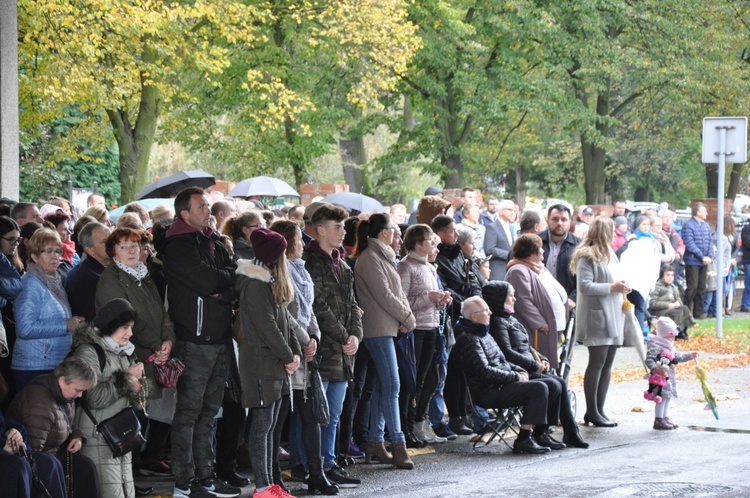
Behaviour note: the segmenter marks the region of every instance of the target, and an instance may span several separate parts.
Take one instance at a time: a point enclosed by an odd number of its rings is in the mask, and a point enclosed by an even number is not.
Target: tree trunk
[[[442,157],[442,164],[448,169],[444,176],[445,188],[462,188],[464,165],[460,153],[451,153]]]
[[[350,186],[350,191],[355,192],[367,193],[366,177],[364,166],[367,161],[367,156],[363,136],[355,136],[345,139],[340,139],[338,144],[342,162],[343,171],[346,183]]]
[[[718,193],[718,164],[706,164],[706,174],[707,198],[716,198]]]
[[[522,212],[525,210],[525,200],[527,195],[526,180],[526,175],[525,164],[520,160],[515,167],[517,202],[519,206],[519,211]]]
[[[650,187],[644,186],[636,187],[634,194],[634,201],[643,202],[647,202],[651,201],[651,192]]]
[[[732,167],[730,178],[728,191],[726,197],[730,199],[734,200],[740,190],[741,183],[742,177],[743,164],[739,164],[735,163]]]
[[[581,146],[583,161],[585,185],[586,203],[595,205],[603,203],[605,198],[605,171],[604,167],[606,152],[603,147],[598,146],[583,136],[581,138]]]
[[[106,111],[113,129],[113,133],[118,145],[119,160],[120,164],[121,202],[129,202],[135,199],[139,190],[148,183],[147,174],[151,150],[154,140],[158,119],[160,100],[160,93],[157,87],[146,84],[147,78],[142,72],[141,77],[141,93],[138,114],[135,125],[132,126],[126,111],[121,109],[111,109]],[[145,62],[152,62],[156,59],[153,50],[144,49],[143,58]]]

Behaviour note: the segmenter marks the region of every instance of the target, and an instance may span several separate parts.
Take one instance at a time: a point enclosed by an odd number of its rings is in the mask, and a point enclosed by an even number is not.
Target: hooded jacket
[[[240,316],[243,338],[239,353],[239,366],[242,389],[242,403],[245,408],[267,407],[291,392],[291,380],[285,369],[285,365],[292,362],[295,354],[303,360],[296,329],[302,327],[290,314],[286,306],[278,306],[274,303],[272,276],[269,270],[249,260],[238,260],[237,287],[240,293]]]
[[[231,331],[233,288],[236,267],[224,245],[214,231],[209,228],[200,231],[178,218],[167,232],[164,247],[164,272],[168,285],[167,294],[169,305],[169,314],[174,324],[174,331],[177,338],[184,341],[202,344],[219,344],[228,343],[231,338]]]
[[[74,355],[82,359],[96,370],[98,378],[96,386],[87,390],[80,402],[86,404],[97,422],[106,420],[131,405],[131,396],[134,400],[139,397],[130,391],[127,370],[134,361],[123,351],[118,352],[100,335],[95,327],[88,326],[77,329],[73,339]],[[112,452],[104,438],[99,434],[94,423],[79,405],[76,410],[75,421],[87,438],[87,443],[82,449],[82,454],[92,459],[97,467],[103,497],[124,498],[134,492],[132,476],[132,454],[129,453],[118,458],[113,458]],[[102,370],[94,344],[98,345],[104,352],[105,363]],[[145,391],[150,391],[154,384],[150,383]]]
[[[321,357],[320,374],[323,381],[347,381],[353,379],[354,356],[344,354],[342,348],[352,334],[361,342],[363,336],[362,325],[357,302],[355,298],[353,276],[352,271],[342,258],[338,250],[334,250],[334,256],[324,253],[316,240],[312,240],[303,253],[306,268],[312,279],[314,286],[313,311],[317,319],[320,332],[320,340],[318,352]]]
[[[482,294],[492,313],[490,320],[490,334],[498,345],[508,361],[531,373],[537,372],[541,364],[535,357],[541,360],[548,359],[531,346],[528,333],[522,324],[513,316],[506,312],[504,304],[506,300],[509,287],[508,282],[496,281],[491,281],[482,289]]]

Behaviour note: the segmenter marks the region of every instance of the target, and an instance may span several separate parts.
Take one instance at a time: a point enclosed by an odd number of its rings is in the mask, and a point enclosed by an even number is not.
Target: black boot
[[[315,475],[311,475],[307,477],[308,494],[334,495],[339,493],[339,487],[328,480],[324,473],[322,473]]]
[[[564,435],[563,439],[563,443],[568,447],[573,447],[585,449],[589,447],[589,444],[582,440],[580,432],[576,430],[576,431]]]

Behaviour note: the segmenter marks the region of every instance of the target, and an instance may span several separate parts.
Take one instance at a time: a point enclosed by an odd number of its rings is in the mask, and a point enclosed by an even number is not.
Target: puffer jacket
[[[164,272],[168,285],[169,314],[173,322],[175,335],[179,340],[200,344],[229,344],[231,339],[233,287],[235,274],[235,265],[217,234],[208,228],[201,232],[178,218],[167,232],[164,249],[163,260]]]
[[[23,287],[21,281],[21,277],[16,268],[7,258],[4,254],[0,253],[0,308],[5,307],[8,302],[11,302],[16,299],[21,292]]]
[[[362,320],[364,338],[397,337],[399,326],[403,325],[407,330],[413,330],[415,326],[415,319],[401,285],[400,278],[392,262],[393,250],[378,239],[370,238],[367,248],[359,255],[355,269],[355,288],[362,308],[364,312]]]
[[[432,329],[438,327],[437,310],[435,304],[429,297],[430,292],[439,290],[436,271],[433,265],[428,262],[426,257],[422,257],[414,253],[410,253],[398,263],[398,273],[401,279],[401,284],[415,318],[416,324],[415,329]]]
[[[714,254],[714,250],[710,226],[707,222],[699,222],[694,216],[686,222],[682,228],[682,236],[685,246],[684,262],[688,266],[703,266],[702,259],[707,256],[713,258]]]
[[[676,301],[682,303],[679,290],[675,284],[667,284],[661,279],[656,282],[654,290],[650,293],[649,310],[651,312],[667,311],[670,304]]]
[[[528,333],[525,327],[514,317],[505,310],[505,302],[508,294],[509,284],[503,281],[492,281],[482,289],[482,295],[492,313],[490,321],[490,334],[495,340],[508,361],[531,373],[537,372],[541,364],[535,357],[541,360],[547,360],[546,357],[531,347]]]
[[[249,260],[238,260],[236,288],[240,291],[240,315],[243,339],[240,346],[239,365],[242,390],[242,403],[245,408],[266,407],[272,404],[283,396],[290,394],[291,380],[285,369],[285,365],[292,362],[294,354],[302,357],[296,329],[302,326],[291,316],[286,306],[277,306],[274,302],[271,272]]]
[[[97,311],[108,302],[113,299],[120,298],[126,299],[138,314],[140,319],[134,328],[133,335],[130,340],[135,346],[135,356],[138,361],[143,361],[156,351],[160,350],[163,342],[168,341],[175,343],[175,337],[171,320],[159,295],[157,288],[150,275],[139,281],[118,267],[115,263],[111,263],[103,272],[97,285],[95,303]],[[144,364],[147,377],[155,380],[153,364]],[[161,397],[161,389],[150,393],[150,397],[155,399]]]
[[[454,362],[465,374],[467,378],[471,396],[475,404],[482,406],[489,391],[502,389],[503,385],[519,381],[521,368],[507,361],[492,336],[488,334],[483,324],[476,324],[465,318],[461,317],[454,327],[456,334],[456,344],[451,353],[449,361]]]
[[[63,360],[70,350],[72,340],[67,328],[66,320],[71,317],[71,310],[55,298],[42,281],[28,272],[22,277],[23,289],[14,303],[17,337],[12,355],[12,369],[24,371],[51,371]]]
[[[303,254],[306,270],[310,273],[314,286],[314,297],[313,310],[317,320],[320,333],[320,341],[318,352],[321,357],[320,376],[325,381],[347,381],[353,379],[354,356],[344,354],[342,348],[351,336],[355,336],[361,342],[363,334],[359,309],[354,294],[354,286],[352,270],[337,253],[335,260],[320,249],[316,240],[312,240]],[[333,265],[337,266],[338,272],[334,273]]]
[[[44,451],[50,453],[56,453],[67,439],[79,438],[86,442],[84,434],[74,422],[75,410],[74,402],[66,400],[62,394],[58,379],[51,374],[46,374],[36,378],[16,395],[8,409],[7,416],[25,426],[27,434],[27,441],[30,448],[35,451]]]
[[[116,353],[112,346],[99,335],[93,326],[78,328],[74,335],[74,354],[95,368],[98,378],[96,386],[86,391],[81,402],[86,403],[93,416],[100,422],[115,415],[131,405],[131,396],[137,397],[131,393],[128,383],[129,375],[127,371],[132,362],[124,352]],[[82,454],[92,459],[97,468],[103,496],[116,498],[135,497],[132,469],[132,453],[113,459],[112,451],[97,431],[95,425],[80,406],[76,409],[75,422],[81,429],[87,438],[87,443],[81,450]],[[102,370],[97,352],[93,344],[98,344],[104,352],[105,363]]]

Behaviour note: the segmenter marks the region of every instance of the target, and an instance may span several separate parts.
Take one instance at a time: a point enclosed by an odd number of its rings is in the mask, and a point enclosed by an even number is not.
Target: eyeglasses
[[[21,237],[3,237],[1,238],[11,244],[19,245],[23,240],[23,238]]]
[[[63,253],[63,251],[59,249],[47,248],[42,251],[42,253],[49,255],[55,255],[58,257],[62,257]]]
[[[131,245],[119,245],[118,248],[120,251],[127,252],[135,252],[140,251],[140,245],[138,244],[133,244]]]

